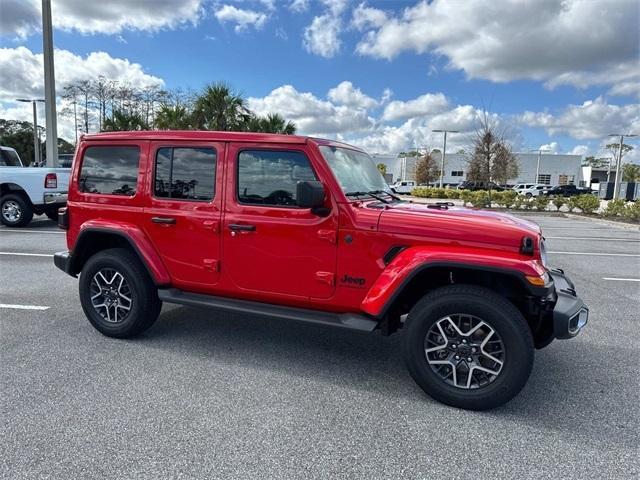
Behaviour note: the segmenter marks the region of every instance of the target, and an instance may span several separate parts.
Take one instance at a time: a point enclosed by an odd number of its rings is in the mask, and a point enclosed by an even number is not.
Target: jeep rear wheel
[[[476,410],[483,410],[497,407],[511,400],[524,387],[532,369],[534,356],[534,343],[529,327],[519,310],[506,299],[485,288],[469,285],[451,285],[431,292],[418,302],[408,315],[403,334],[403,347],[405,361],[412,377],[425,392],[437,400],[455,407]]]
[[[79,285],[80,300],[86,316],[93,326],[104,335],[119,338],[128,338],[141,333],[150,327],[158,317],[162,305],[157,294],[157,290],[145,268],[137,257],[129,249],[113,248],[97,253],[88,260],[82,269]]]

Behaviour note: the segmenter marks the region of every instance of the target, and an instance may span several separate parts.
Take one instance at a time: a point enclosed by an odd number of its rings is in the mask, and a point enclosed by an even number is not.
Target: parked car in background
[[[568,197],[579,195],[588,194],[593,194],[594,192],[589,188],[583,187],[579,187],[572,185],[565,185],[555,186],[549,189],[544,193],[547,195],[552,195]]]
[[[58,157],[58,167],[63,168],[71,168],[73,160],[74,154],[59,154]]]
[[[543,184],[525,183],[519,184],[513,187],[513,190],[522,195],[526,197],[533,197],[546,194],[546,192],[552,188],[552,186]]]
[[[390,186],[391,190],[395,193],[406,194],[410,194],[413,189],[416,188],[416,182],[412,181],[398,181]]]
[[[505,189],[497,184],[493,182],[481,182],[469,181],[465,181],[458,185],[457,189],[462,190],[469,190],[473,191],[482,190],[488,190],[490,189],[496,191],[502,191]]]
[[[69,168],[28,168],[24,166],[18,154],[13,148],[0,146],[0,222],[9,227],[21,227],[27,225],[31,220],[34,214],[38,215],[45,214],[51,219],[57,219],[58,209],[66,204],[70,170]]]

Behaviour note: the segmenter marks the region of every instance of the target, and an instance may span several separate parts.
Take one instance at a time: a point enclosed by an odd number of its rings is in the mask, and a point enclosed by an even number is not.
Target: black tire
[[[533,193],[527,192],[525,195],[526,198],[532,198],[533,195],[531,194]]]
[[[58,208],[47,208],[44,213],[47,217],[48,218],[53,221],[56,222],[58,221]]]
[[[22,227],[27,225],[32,220],[34,212],[30,203],[23,195],[17,194],[9,194],[2,197],[0,201],[0,221],[8,227]]]
[[[424,297],[413,307],[408,316],[403,331],[403,353],[405,362],[412,377],[423,390],[433,398],[447,405],[470,410],[486,410],[505,404],[519,393],[526,383],[532,370],[534,358],[534,343],[531,332],[520,311],[509,301],[486,288],[469,285],[450,285],[431,292]],[[434,371],[427,360],[425,340],[434,324],[445,317],[457,314],[472,315],[481,319],[490,325],[500,337],[504,346],[503,364],[500,371],[490,383],[475,389],[466,389],[451,385]]]
[[[81,304],[85,314],[90,322],[98,331],[107,336],[118,338],[127,338],[135,336],[143,332],[153,325],[159,315],[162,304],[158,297],[157,289],[146,269],[137,256],[129,250],[121,248],[113,248],[99,252],[88,259],[81,272],[79,283],[79,291]],[[125,300],[121,300],[123,307],[95,307],[92,298],[99,289],[99,284],[94,283],[94,278],[100,273],[114,284],[118,282],[119,276],[114,282],[114,278],[109,279],[107,274],[113,270],[123,277],[127,287],[126,293],[130,293],[129,310],[123,310],[126,306]],[[105,294],[96,298],[96,302],[101,301],[106,304],[108,300]],[[100,283],[108,285],[104,280],[99,279]],[[118,316],[119,311],[121,320],[117,321]],[[103,316],[107,314],[109,320]]]

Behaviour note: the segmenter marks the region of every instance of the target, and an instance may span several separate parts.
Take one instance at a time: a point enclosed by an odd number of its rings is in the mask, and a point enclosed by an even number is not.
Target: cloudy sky
[[[599,154],[608,133],[640,132],[640,4],[635,0],[388,0],[384,1],[314,0],[53,0],[54,41],[56,46],[56,77],[59,91],[68,82],[102,75],[137,85],[156,85],[197,89],[212,81],[224,80],[248,97],[251,108],[259,113],[278,112],[296,123],[300,133],[340,139],[365,147],[371,152],[394,153],[417,146],[439,147],[442,136],[430,132],[434,127],[473,132],[479,109],[486,108],[512,130],[517,149],[526,150],[545,146],[558,153]],[[42,96],[42,38],[40,28],[40,0],[0,0],[0,118],[30,118],[30,106],[13,102],[19,96]],[[452,151],[467,143],[468,134],[451,137]],[[61,118],[61,135],[73,138],[73,126]],[[630,158],[640,162],[640,142],[635,141],[636,151]]]

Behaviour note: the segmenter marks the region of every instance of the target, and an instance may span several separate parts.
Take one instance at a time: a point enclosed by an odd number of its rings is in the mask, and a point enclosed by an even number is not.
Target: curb
[[[627,230],[636,231],[640,231],[640,226],[623,222],[614,221],[600,218],[595,218],[588,216],[577,215],[571,213],[561,212],[564,217],[574,219],[580,219],[592,221],[598,223],[605,225],[617,227]]]

